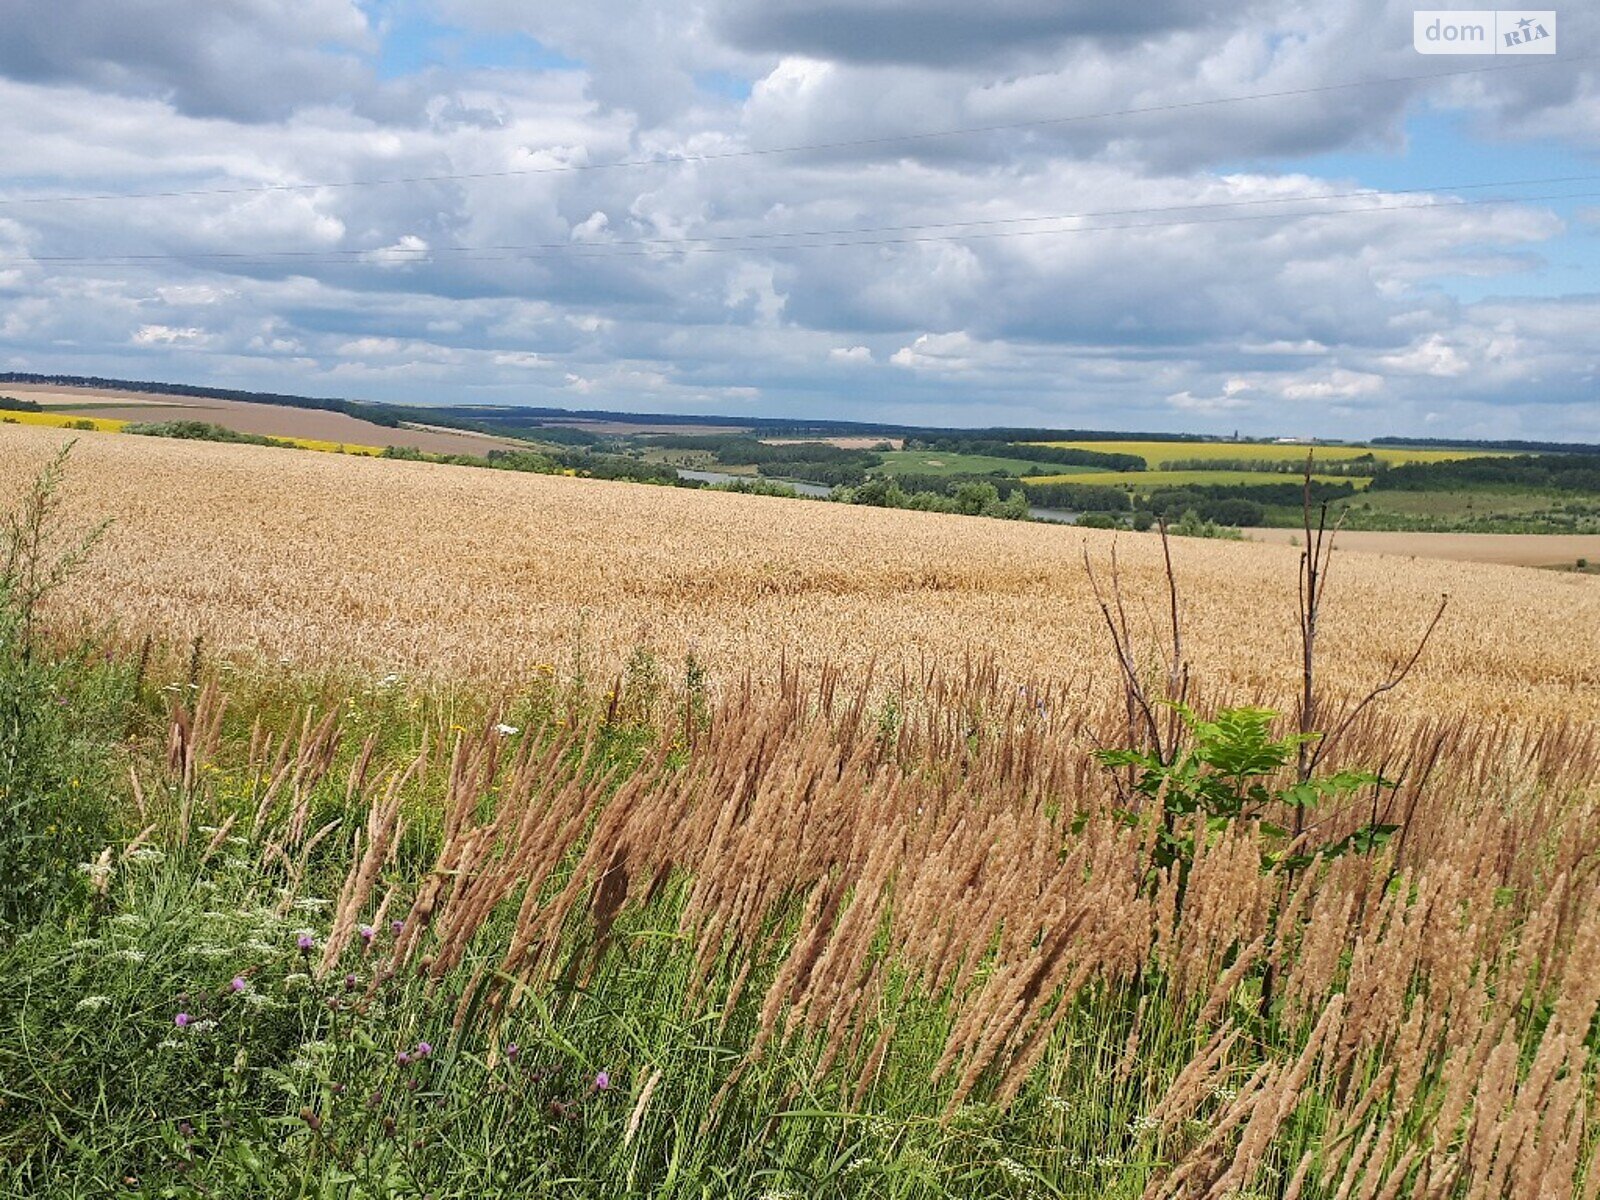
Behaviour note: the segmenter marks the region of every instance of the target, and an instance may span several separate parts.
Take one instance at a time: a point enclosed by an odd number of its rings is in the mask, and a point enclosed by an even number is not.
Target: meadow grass
[[[822,680],[698,701],[641,660],[630,677],[582,696],[556,683],[496,704],[347,679],[356,700],[301,714],[287,676],[233,674],[229,685],[144,682],[124,719],[136,792],[118,802],[121,828],[43,920],[0,941],[0,1189],[9,1195],[966,1197],[1336,1195],[1348,1180],[1395,1195],[1563,1195],[1593,1176],[1593,1065],[1585,1042],[1600,991],[1600,924],[1576,885],[1600,830],[1593,737],[1485,744],[1483,730],[1363,723],[1347,753],[1433,755],[1435,778],[1396,789],[1406,841],[1284,878],[1260,871],[1263,833],[1243,826],[1204,844],[1188,875],[1140,884],[1146,833],[1124,824],[1088,746],[1116,738],[1117,713],[1059,713],[982,671],[868,699]]]
[[[1092,467],[1071,467],[1056,463],[1036,462],[1020,457],[1006,457],[921,450],[881,451],[884,473],[932,476],[945,476],[998,474],[1021,476],[1032,470],[1063,476],[1073,476],[1080,471],[1093,471]]]

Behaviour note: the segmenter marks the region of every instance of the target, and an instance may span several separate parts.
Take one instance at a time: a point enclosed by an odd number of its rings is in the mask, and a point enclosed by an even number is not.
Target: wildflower
[[[598,1072],[594,1080],[593,1087],[593,1091],[604,1091],[608,1089],[612,1083],[608,1072],[603,1070]]]
[[[358,980],[356,975],[348,972],[344,978],[344,987],[346,991],[353,991],[357,984]]]
[[[396,1061],[398,1065],[403,1066],[409,1065],[412,1061],[411,1056],[407,1051],[402,1050],[396,1053]]]
[[[372,926],[368,925],[361,925],[358,931],[360,938],[365,945],[370,945],[373,940],[375,932]]]
[[[97,895],[103,897],[108,895],[113,871],[111,849],[107,846],[94,862],[78,863],[78,870],[87,877],[92,891]]]
[[[518,727],[504,723],[498,723],[495,727],[496,733],[503,737],[508,737],[516,735],[519,731]]]
[[[518,1044],[513,1042],[508,1045],[505,1050],[505,1054],[508,1061],[516,1061],[520,1054],[520,1048]]]
[[[1008,1157],[999,1159],[997,1164],[1002,1172],[1015,1182],[1022,1183],[1030,1183],[1033,1178],[1032,1172],[1025,1166],[1019,1162]]]
[[[229,990],[234,993],[239,993],[245,991],[248,985],[245,979],[241,976],[236,976],[231,981],[229,985]]]
[[[127,857],[131,861],[142,864],[155,864],[164,860],[165,854],[155,847],[143,846],[131,852]]]
[[[174,1024],[180,1028],[186,1028],[190,1026],[193,1020],[190,1014],[186,1012],[180,1012],[175,1015]]]
[[[414,1052],[415,1058],[419,1060],[427,1057],[433,1053],[433,1047],[426,1041],[419,1041]]]
[[[397,919],[391,921],[390,928],[392,936],[399,937],[404,928],[404,921]]]
[[[80,999],[75,1006],[76,1010],[90,1012],[99,1010],[111,1002],[108,996],[102,995],[87,995]]]
[[[315,938],[310,932],[302,932],[297,937],[296,942],[298,949],[303,953],[308,954],[315,948]]]
[[[142,963],[146,961],[147,955],[143,950],[126,948],[117,951],[117,956],[126,961],[133,963]]]

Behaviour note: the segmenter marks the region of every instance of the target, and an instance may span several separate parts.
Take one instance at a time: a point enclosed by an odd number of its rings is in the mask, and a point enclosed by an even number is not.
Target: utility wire
[[[691,154],[667,154],[597,163],[569,163],[494,171],[426,174],[387,178],[127,192],[0,198],[0,207],[26,205],[221,196],[483,180],[681,164],[694,164],[744,158],[883,146],[952,137],[1043,128],[1114,118],[1200,109],[1220,105],[1323,94],[1368,87],[1419,82],[1580,63],[1600,58],[1600,53],[1480,67],[1465,67],[1441,72],[1370,79],[1087,113],[914,133]]]
[[[754,241],[984,227],[1117,216],[1150,215],[1201,210],[1367,198],[1464,191],[1498,187],[1525,187],[1600,180],[1600,173],[1529,179],[1423,185],[1401,189],[1362,188],[1350,191],[1210,201],[1187,204],[941,222],[811,230],[764,231],[665,238],[622,239],[600,243],[553,242],[525,244],[454,245],[410,248],[402,246],[337,249],[240,251],[200,251],[184,253],[34,256],[28,261],[60,263],[82,261],[168,261],[174,259],[245,259],[312,258],[336,261],[336,257],[380,258],[384,261],[426,260],[436,254],[468,254],[506,251],[567,250],[588,247],[646,246],[669,247],[689,244]]]
[[[1470,206],[1505,205],[1600,196],[1600,190],[1511,197],[1490,197],[1344,208],[1311,209],[1294,212],[1255,212],[1172,220],[1042,229],[981,229],[976,231],[885,238],[871,237],[769,244],[764,246],[707,244],[712,238],[642,243],[550,243],[515,246],[468,248],[451,261],[482,262],[531,260],[541,258],[597,259],[744,252],[761,249],[773,251],[971,241],[1177,227],[1258,220],[1290,220],[1334,216],[1370,215],[1431,209],[1453,210]],[[0,259],[3,264],[49,263],[53,266],[133,267],[167,261],[218,260],[266,264],[262,256],[241,251],[137,256],[66,256]],[[267,252],[295,256],[294,263],[383,266],[430,261],[420,251],[412,258],[393,258],[394,251]],[[1072,214],[1048,218],[1021,218],[1017,220],[1067,220],[1081,217],[1120,215],[1115,209],[1093,214]],[[1219,205],[1176,206],[1166,209],[1126,210],[1122,213],[1158,213],[1194,208],[1224,207]],[[792,234],[795,238],[850,234],[850,230]],[[949,226],[880,227],[880,232],[901,229],[908,232]],[[1395,193],[1363,192],[1343,195],[1380,197]],[[1596,176],[1572,176],[1567,180],[1592,179]],[[737,240],[740,235],[725,235],[724,240]],[[1330,197],[1288,198],[1290,201]],[[1239,206],[1257,201],[1238,201]]]

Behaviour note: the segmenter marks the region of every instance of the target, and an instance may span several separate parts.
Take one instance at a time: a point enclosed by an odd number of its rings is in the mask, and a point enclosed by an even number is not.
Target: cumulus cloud
[[[0,39],[0,74],[28,82],[70,84],[112,93],[162,98],[184,113],[251,121],[280,119],[304,104],[330,101],[366,82],[368,75],[355,53],[375,48],[375,35],[361,7],[352,0],[299,0],[291,5],[272,0],[241,0],[199,4],[138,0],[109,4],[88,0],[53,0],[49,5],[13,0],[0,6],[6,35]]]
[[[28,170],[0,183],[0,357],[17,369],[76,371],[403,399],[464,399],[825,415],[920,422],[1097,425],[1401,433],[1445,420],[1463,432],[1552,436],[1593,426],[1600,300],[1582,274],[1550,268],[1596,225],[1545,203],[1468,205],[1418,192],[1303,201],[1360,188],[1358,163],[1308,157],[1339,150],[1404,157],[1407,116],[1423,97],[1487,146],[1556,137],[1581,153],[1600,129],[1597,72],[1581,63],[1344,89],[1336,84],[1426,73],[1410,49],[1410,8],[1392,0],[1123,5],[1007,0],[987,8],[900,0],[672,0],[518,3],[508,0],[440,0],[433,15],[492,45],[502,35],[550,60],[512,65],[444,61],[379,78],[386,40],[404,37],[404,6],[380,10],[347,1],[21,5],[1,6],[9,31],[0,53],[0,109],[8,114],[8,157]],[[114,203],[6,203],[107,190],[174,194]],[[1563,13],[1562,38],[1582,36],[1588,15]],[[895,138],[976,126],[983,135]],[[1261,102],[1212,100],[1323,88]]]

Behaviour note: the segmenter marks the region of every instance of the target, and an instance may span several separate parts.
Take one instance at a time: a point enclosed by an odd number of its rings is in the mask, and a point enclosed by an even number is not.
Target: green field
[[[917,450],[882,452],[883,474],[946,476],[998,474],[1020,476],[1031,470],[1047,472],[1054,476],[1066,476],[1095,470],[1090,467],[1076,467],[1004,457]]]
[[[1322,445],[1193,441],[1074,441],[1037,443],[1045,446],[1137,455],[1145,459],[1150,468],[1159,469],[1165,462],[1210,459],[1222,461],[1248,460],[1266,462],[1302,463],[1310,450],[1323,461],[1341,461],[1359,458],[1369,454],[1391,465],[1416,462],[1429,463],[1500,454],[1505,452],[1462,449],[1413,449],[1394,447],[1377,448],[1357,445]]]
[[[1125,472],[1084,470],[1076,473],[1060,474],[1027,479],[1027,483],[1047,484],[1062,483],[1119,487],[1146,493],[1160,489],[1215,485],[1238,486],[1272,486],[1296,482],[1301,476],[1287,473],[1216,470],[1212,471],[1201,470]],[[1319,482],[1352,484],[1358,489],[1366,487],[1370,480],[1364,477],[1351,477],[1317,474],[1312,477]]]

